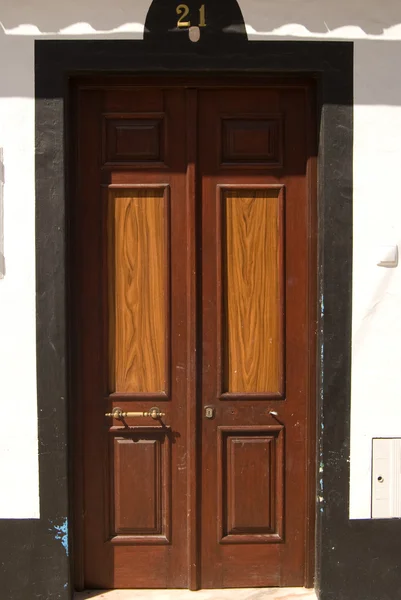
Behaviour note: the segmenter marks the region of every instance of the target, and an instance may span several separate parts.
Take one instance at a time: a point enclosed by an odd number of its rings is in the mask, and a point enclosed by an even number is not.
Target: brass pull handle
[[[110,413],[106,413],[105,416],[113,418],[121,421],[126,418],[145,417],[150,417],[155,420],[158,420],[165,416],[165,413],[161,412],[158,407],[152,407],[149,411],[141,412],[124,412],[121,408],[117,407]]]

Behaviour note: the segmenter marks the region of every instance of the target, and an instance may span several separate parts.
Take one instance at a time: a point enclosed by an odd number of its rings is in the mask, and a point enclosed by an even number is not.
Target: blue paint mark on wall
[[[67,518],[62,521],[61,525],[56,524],[53,522],[51,522],[51,526],[52,526],[50,530],[53,534],[55,540],[60,540],[65,550],[67,556],[69,555],[68,536],[68,520]]]

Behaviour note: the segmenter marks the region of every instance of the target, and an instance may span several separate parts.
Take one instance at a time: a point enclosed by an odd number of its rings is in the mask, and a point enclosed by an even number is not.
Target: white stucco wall
[[[351,453],[351,518],[370,518],[371,441],[374,436],[401,436],[401,379],[397,365],[401,355],[401,268],[387,269],[376,266],[376,248],[381,244],[401,244],[401,81],[397,74],[401,58],[401,4],[396,0],[259,0],[239,0],[251,39],[355,39],[354,248],[352,407]],[[34,198],[34,39],[41,36],[58,37],[140,38],[150,0],[84,0],[54,1],[0,0],[0,146],[4,151],[4,224],[1,223],[1,188],[0,193],[0,253],[5,255],[6,275],[0,282],[0,454],[0,518],[35,518],[39,516],[35,339]]]

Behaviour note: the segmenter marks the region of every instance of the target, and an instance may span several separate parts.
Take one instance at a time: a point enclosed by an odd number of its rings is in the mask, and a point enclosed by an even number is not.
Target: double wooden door
[[[75,461],[78,581],[87,588],[204,588],[305,585],[310,567],[310,507],[313,413],[311,400],[313,279],[310,267],[314,255],[310,149],[310,94],[307,86],[297,82],[284,85],[199,83],[186,81],[125,81],[79,84],[76,96],[76,191],[71,209],[72,356],[75,396]]]

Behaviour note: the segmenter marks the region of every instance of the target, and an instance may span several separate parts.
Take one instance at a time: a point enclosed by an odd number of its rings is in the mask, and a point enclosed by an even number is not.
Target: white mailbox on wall
[[[373,438],[372,459],[372,518],[401,518],[401,438]]]

